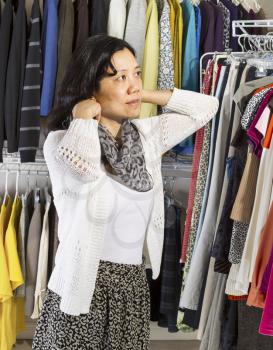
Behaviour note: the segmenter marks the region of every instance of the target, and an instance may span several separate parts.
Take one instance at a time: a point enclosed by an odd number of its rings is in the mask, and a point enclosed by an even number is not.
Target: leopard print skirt
[[[60,303],[60,296],[48,289],[46,297],[38,321],[33,341],[32,349],[37,350],[50,350],[54,349],[67,350],[123,350],[128,349],[141,350],[145,350],[149,349],[150,330],[150,293],[146,275],[144,257],[141,265],[120,264],[101,260],[98,271],[95,289],[92,300],[89,313],[76,316],[69,315],[61,311],[59,307]]]

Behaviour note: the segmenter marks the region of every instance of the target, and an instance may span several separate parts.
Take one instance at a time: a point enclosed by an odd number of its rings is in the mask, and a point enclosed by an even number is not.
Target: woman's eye
[[[139,72],[136,72],[137,76],[139,76],[140,77],[142,72],[141,71],[137,71]]]
[[[116,79],[120,81],[126,80],[126,75],[123,75],[119,77]]]

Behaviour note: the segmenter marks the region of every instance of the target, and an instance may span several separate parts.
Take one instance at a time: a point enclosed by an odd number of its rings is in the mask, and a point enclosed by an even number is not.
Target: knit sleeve
[[[216,115],[219,105],[219,100],[215,97],[195,92],[174,88],[173,94],[165,107],[169,111],[158,116],[160,129],[161,153],[164,153],[194,133],[210,121]]]
[[[75,175],[79,179],[83,181],[93,181],[97,179],[100,167],[100,145],[97,130],[98,122],[93,119],[86,120],[77,118],[72,121],[67,131],[50,132],[44,145],[44,154],[47,161],[48,165],[52,165],[53,162],[61,167],[63,171],[68,170],[71,175]]]

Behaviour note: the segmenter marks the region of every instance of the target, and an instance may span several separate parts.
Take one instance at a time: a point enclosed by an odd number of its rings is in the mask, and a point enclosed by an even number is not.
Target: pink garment
[[[272,248],[270,258],[267,265],[265,270],[264,273],[260,288],[260,290],[265,296],[267,293],[267,292],[270,276],[273,264],[273,246]]]
[[[267,293],[265,301],[265,305],[262,316],[259,328],[259,333],[264,335],[273,336],[273,269],[271,269],[270,277],[269,282]]]
[[[247,132],[247,134],[253,147],[254,153],[259,157],[261,157],[262,152],[263,148],[261,142],[263,135],[256,129],[256,125],[265,109],[267,106],[270,100],[273,95],[273,90],[271,89],[266,95],[263,100],[257,112],[255,117],[252,122]]]
[[[271,115],[271,111],[269,107],[267,106],[264,110],[262,114],[255,127],[263,136],[264,137],[265,137],[268,126],[269,120]]]

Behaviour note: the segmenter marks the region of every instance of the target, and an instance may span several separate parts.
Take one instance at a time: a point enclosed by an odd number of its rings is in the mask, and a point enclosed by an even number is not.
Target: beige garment
[[[49,228],[48,215],[51,203],[51,197],[48,192],[48,188],[44,188],[46,201],[45,212],[43,218],[43,224],[42,231],[39,248],[39,253],[37,273],[34,300],[34,309],[31,318],[34,319],[38,318],[42,308],[43,303],[45,298],[47,286],[48,260],[49,240]]]
[[[108,35],[123,39],[126,22],[126,9],[127,1],[129,0],[111,0],[109,8],[108,21],[107,29]]]
[[[231,219],[244,223],[249,224],[251,219],[252,211],[254,203],[257,180],[259,168],[260,159],[253,153],[249,151],[247,155],[247,159],[245,167],[238,192],[235,200],[231,214]]]
[[[26,292],[25,303],[25,316],[31,316],[33,311],[34,305],[34,297],[35,289],[37,274],[38,263],[39,251],[40,242],[42,225],[41,220],[41,203],[35,199],[34,210],[30,223],[26,247],[26,287],[25,294]]]

